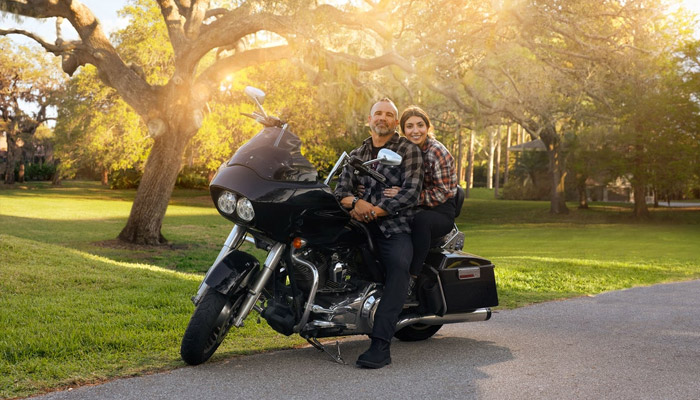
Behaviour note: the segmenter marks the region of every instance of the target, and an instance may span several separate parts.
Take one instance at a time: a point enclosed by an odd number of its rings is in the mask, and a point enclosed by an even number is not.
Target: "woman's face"
[[[417,116],[410,116],[406,121],[404,125],[404,133],[407,138],[413,143],[421,147],[425,142],[427,138],[428,132],[428,128],[425,122],[421,117]]]

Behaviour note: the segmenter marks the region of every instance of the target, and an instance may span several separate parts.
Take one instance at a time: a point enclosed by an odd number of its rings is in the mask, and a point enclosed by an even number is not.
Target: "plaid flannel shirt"
[[[434,207],[446,202],[450,198],[456,195],[457,187],[458,183],[454,164],[454,160],[452,156],[442,143],[428,136],[425,148],[421,150],[423,154],[423,165],[424,177],[423,186],[418,204],[422,206]]]
[[[419,148],[405,138],[395,133],[384,147],[393,151],[402,156],[402,163],[398,166],[390,166],[377,163],[375,169],[387,178],[386,186],[367,176],[359,176],[354,174],[354,168],[348,164],[343,170],[335,190],[335,195],[339,199],[357,194],[356,186],[361,185],[365,187],[363,199],[387,211],[388,215],[378,219],[379,226],[383,234],[387,237],[397,233],[410,233],[410,223],[415,213],[414,207],[417,203],[423,179],[422,157]],[[362,145],[351,152],[349,156],[355,156],[362,160],[367,161],[371,159],[372,145],[372,137],[363,141]],[[384,188],[398,185],[401,188],[396,196],[390,198],[383,195]]]

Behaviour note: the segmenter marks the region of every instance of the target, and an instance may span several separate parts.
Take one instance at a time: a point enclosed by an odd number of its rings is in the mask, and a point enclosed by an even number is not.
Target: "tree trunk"
[[[509,155],[510,157],[509,147],[511,146],[512,134],[512,126],[510,123],[507,128],[506,142],[505,149],[505,154],[504,177],[504,186],[508,183],[509,173]]]
[[[565,164],[560,149],[560,144],[555,127],[549,126],[540,134],[540,139],[545,143],[549,159],[549,168],[551,188],[550,195],[550,214],[568,214],[569,210],[565,202],[565,179],[566,175]]]
[[[649,216],[649,211],[646,202],[646,184],[640,180],[634,179],[632,184],[634,191],[634,206],[633,215],[638,218],[644,218]]]
[[[4,179],[4,183],[9,185],[14,184],[15,180],[14,172],[15,166],[15,161],[14,156],[16,152],[14,140],[13,141],[9,132],[6,136],[7,140],[7,157],[5,173]]]
[[[457,145],[458,143],[457,152],[457,169],[456,167],[457,175],[457,184],[460,185],[461,180],[462,176],[463,152],[462,133],[461,129],[461,125],[457,125]]]
[[[61,185],[60,174],[60,160],[61,159],[57,158],[54,160],[54,164],[55,170],[52,179],[52,185],[55,186],[59,186]]]
[[[495,150],[495,134],[493,131],[489,131],[488,135],[489,139],[488,165],[487,174],[487,189],[493,189],[494,164]]]
[[[474,160],[474,152],[475,132],[471,129],[470,135],[468,152],[467,159],[468,157],[467,167],[467,171],[466,178],[467,182],[465,190],[465,197],[469,199],[469,193],[471,188],[473,188],[473,182]]]
[[[500,174],[501,152],[501,127],[500,124],[497,128],[497,134],[495,142],[496,142],[495,161],[495,172],[494,193],[494,197],[498,198],[499,194],[500,182]]]
[[[164,244],[168,242],[161,233],[162,222],[181,166],[181,162],[187,140],[180,135],[175,132],[167,132],[156,138],[145,167],[144,174],[139,185],[129,218],[126,225],[118,236],[120,240],[136,244],[153,245]]]
[[[109,170],[105,168],[102,168],[101,177],[101,185],[104,186],[108,186],[109,184]]]
[[[17,181],[20,183],[24,183],[25,181],[25,166],[24,162],[20,161],[19,168],[18,177]]]
[[[634,206],[633,215],[638,218],[649,216],[649,211],[646,202],[646,192],[649,175],[647,168],[648,161],[645,155],[645,146],[641,143],[644,143],[642,136],[643,128],[641,123],[635,124],[636,142],[634,147],[633,168],[633,178],[631,182],[634,192]]]
[[[576,187],[578,195],[579,200],[579,204],[578,209],[587,209],[589,208],[587,200],[586,185],[586,177],[582,175],[577,175],[576,180]]]

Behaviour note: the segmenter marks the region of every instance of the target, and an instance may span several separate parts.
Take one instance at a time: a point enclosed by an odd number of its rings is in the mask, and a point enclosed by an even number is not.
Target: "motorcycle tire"
[[[232,325],[237,310],[240,305],[240,301],[244,296],[240,293],[236,298],[232,299],[214,290],[208,290],[195,309],[182,340],[180,353],[183,360],[190,365],[198,365],[208,360],[218,348]]]
[[[394,336],[398,339],[402,341],[418,341],[425,340],[433,336],[443,325],[432,325],[418,324],[414,324],[405,327],[395,332]]]

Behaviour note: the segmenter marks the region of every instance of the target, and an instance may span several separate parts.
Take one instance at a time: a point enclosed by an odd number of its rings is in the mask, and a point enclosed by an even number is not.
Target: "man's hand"
[[[358,221],[363,222],[369,222],[375,220],[379,217],[386,216],[387,212],[383,209],[375,206],[368,202],[361,199],[357,201],[354,209],[350,211],[351,217]]]
[[[384,189],[385,190],[383,192],[384,196],[391,198],[395,197],[397,195],[401,188],[397,186],[392,186],[392,187]]]

